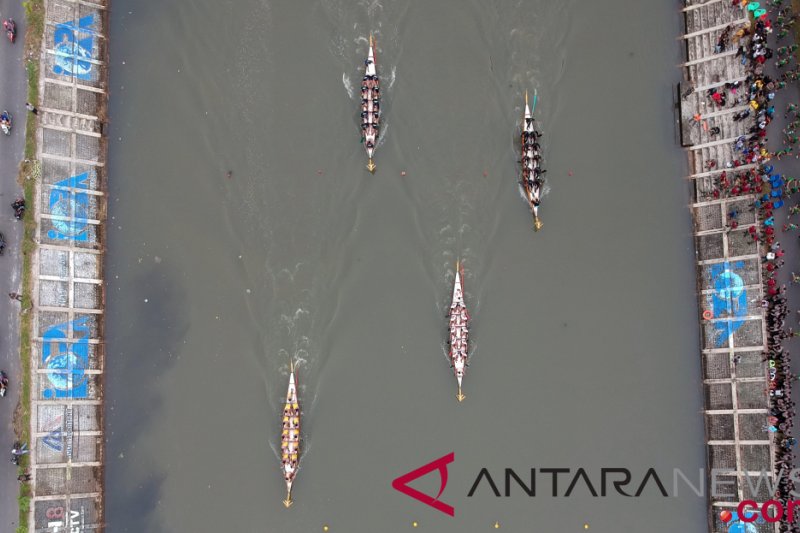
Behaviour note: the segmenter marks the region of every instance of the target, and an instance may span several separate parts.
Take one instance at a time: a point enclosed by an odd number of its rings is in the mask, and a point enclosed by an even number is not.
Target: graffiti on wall
[[[47,432],[46,436],[42,438],[42,444],[47,447],[56,452],[60,452],[63,451],[64,445],[64,435],[62,429],[63,418],[60,414],[45,428]]]
[[[74,191],[74,189],[89,190],[89,172],[67,178],[54,184],[49,197],[49,207],[52,215],[65,218],[52,219],[53,229],[48,231],[48,238],[59,240],[87,241],[89,237],[88,232],[88,218],[89,196],[87,192]]]
[[[42,350],[42,366],[47,369],[48,386],[42,390],[43,399],[54,399],[67,398],[84,399],[88,397],[88,378],[85,371],[88,367],[90,329],[88,316],[53,326],[44,332]],[[73,332],[73,338],[67,342],[70,326]]]
[[[715,340],[716,347],[721,347],[727,345],[731,336],[744,324],[744,318],[747,314],[747,294],[742,277],[736,271],[742,271],[745,267],[744,261],[738,261],[731,263],[727,261],[719,264],[712,265],[711,269],[712,285],[714,291],[712,295],[712,306],[714,318],[721,319],[714,322]]]
[[[48,521],[47,524],[48,531],[55,533],[80,533],[85,530],[84,515],[84,510],[82,506],[80,511],[73,509],[69,510],[69,516],[66,516],[65,510],[63,506],[52,506],[46,510],[45,515]]]
[[[54,41],[55,63],[53,67],[53,73],[60,75],[73,76],[77,78],[86,80],[90,79],[93,66],[91,62],[95,35],[95,15],[91,14],[76,20],[57,24],[54,31]]]
[[[756,524],[763,524],[767,522],[760,516],[753,522],[745,522],[740,519],[736,511],[729,511],[731,516],[728,520],[727,525],[728,529],[728,533],[758,533],[759,530]],[[749,518],[746,515],[745,518]]]
[[[73,408],[71,405],[66,408],[65,434],[64,438],[66,443],[66,453],[68,461],[72,461],[73,449]]]

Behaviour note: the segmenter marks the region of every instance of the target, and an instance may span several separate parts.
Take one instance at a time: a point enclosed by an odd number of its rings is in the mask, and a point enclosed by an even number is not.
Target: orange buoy
[[[711,310],[705,310],[704,312],[703,310],[702,316],[704,320],[709,320],[713,318],[713,314]]]

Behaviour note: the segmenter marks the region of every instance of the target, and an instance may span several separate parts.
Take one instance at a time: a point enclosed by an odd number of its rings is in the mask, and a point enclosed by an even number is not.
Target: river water
[[[530,468],[586,468],[595,484],[601,468],[629,468],[637,484],[653,466],[671,493],[673,467],[696,479],[704,459],[698,332],[684,156],[676,144],[672,104],[680,57],[678,12],[669,2],[505,0],[396,1],[314,0],[303,4],[265,0],[163,0],[156,2],[115,1],[111,21],[110,196],[107,267],[107,428],[106,515],[109,531],[228,532],[384,532],[455,531],[535,531],[647,532],[702,531],[706,528],[705,500],[686,491],[665,499],[650,485],[638,499],[613,493],[594,499],[582,483],[570,497],[554,496],[541,476],[535,498],[516,488],[510,497],[496,498],[486,482],[467,495],[481,468],[487,467],[503,491],[503,468],[513,468],[525,480]],[[535,92],[549,179],[541,213],[545,228],[537,234],[516,185],[518,125],[525,91]],[[461,404],[444,354],[445,317],[457,258],[464,262],[467,304],[472,312],[472,357]],[[279,419],[291,356],[296,361],[303,414],[303,454],[291,510],[283,509],[284,486],[278,470]],[[377,37],[385,125],[372,177],[359,139],[357,90],[370,31]],[[442,501],[456,508],[452,518],[391,489],[392,479],[454,450]],[[436,495],[436,472],[411,485]]]

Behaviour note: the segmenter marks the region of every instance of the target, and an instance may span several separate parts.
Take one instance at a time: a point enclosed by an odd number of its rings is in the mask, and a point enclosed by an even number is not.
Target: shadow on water
[[[110,301],[109,314],[123,313],[129,318],[123,322],[136,324],[136,328],[115,334],[111,330],[109,337],[115,340],[110,346],[119,347],[120,351],[107,354],[107,390],[113,391],[113,404],[106,409],[107,458],[105,485],[114,487],[115,492],[127,494],[125,498],[107,498],[107,516],[113,516],[116,524],[110,524],[117,531],[163,531],[162,525],[152,523],[166,475],[153,468],[152,458],[145,450],[158,450],[143,437],[152,434],[153,414],[162,409],[164,403],[165,377],[177,360],[176,354],[189,329],[186,305],[187,296],[174,273],[168,272],[162,264],[132,278],[125,292],[132,295],[150,294],[148,300],[138,297],[125,300]],[[111,319],[109,324],[117,324],[124,321]],[[138,444],[143,450],[133,453]]]

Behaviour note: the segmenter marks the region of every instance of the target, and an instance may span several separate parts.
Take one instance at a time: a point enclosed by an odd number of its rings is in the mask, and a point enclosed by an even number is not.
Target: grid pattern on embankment
[[[103,241],[106,206],[105,141],[104,130],[107,102],[107,0],[46,0],[45,5],[45,25],[40,61],[37,179],[35,201],[31,211],[37,222],[37,245],[32,264],[32,346],[29,360],[32,368],[30,448],[32,492],[30,523],[35,531],[103,531],[103,383],[104,359],[103,326],[104,322]]]
[[[753,115],[741,121],[734,118],[747,109],[745,81],[748,75],[748,66],[737,50],[749,37],[736,35],[737,31],[751,24],[744,6],[727,0],[686,0],[683,10],[685,25],[682,41],[685,48],[685,61],[680,65],[683,75],[675,97],[679,100],[681,139],[688,155],[691,211],[693,217],[701,343],[702,376],[707,457],[708,528],[711,533],[727,533],[728,527],[719,514],[726,509],[733,512],[741,500],[769,501],[773,497],[763,483],[755,494],[745,476],[765,471],[774,473],[774,443],[769,433],[764,431],[770,407],[766,394],[768,370],[762,354],[766,348],[765,322],[762,304],[764,298],[760,248],[748,233],[749,228],[760,224],[754,206],[755,194],[720,195],[716,184],[723,173],[757,167],[736,162],[735,142],[756,123]],[[711,470],[729,472],[717,477],[730,484],[724,486],[726,494],[711,495]],[[715,105],[709,96],[710,89],[725,90],[730,100],[723,106]],[[759,522],[750,525],[759,533],[778,532],[778,524]],[[727,27],[732,37],[730,47],[722,51],[717,47],[721,34]],[[728,221],[731,212],[736,213],[738,225],[732,228]]]

